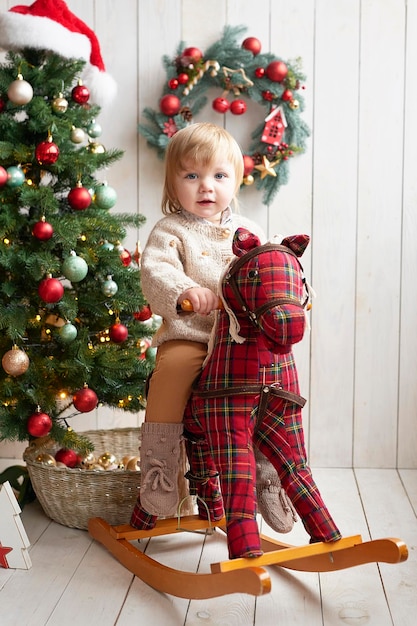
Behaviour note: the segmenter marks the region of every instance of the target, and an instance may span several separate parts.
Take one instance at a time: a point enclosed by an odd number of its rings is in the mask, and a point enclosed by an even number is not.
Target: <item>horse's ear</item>
[[[281,243],[285,246],[289,248],[294,252],[297,257],[301,257],[308,245],[310,240],[310,236],[303,234],[299,235],[295,235],[284,238]]]
[[[260,239],[256,235],[252,233],[248,230],[244,228],[238,228],[234,234],[233,243],[232,249],[234,254],[239,257],[251,250],[261,245]]]

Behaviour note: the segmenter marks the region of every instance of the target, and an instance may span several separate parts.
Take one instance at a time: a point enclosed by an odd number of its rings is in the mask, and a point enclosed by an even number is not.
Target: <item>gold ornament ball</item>
[[[126,465],[126,470],[131,471],[140,471],[140,457],[134,457],[130,459]]]
[[[290,101],[289,105],[292,110],[297,110],[299,107],[299,101],[295,99],[291,101]]]
[[[68,102],[61,94],[60,96],[54,99],[52,103],[52,108],[55,113],[62,114],[66,113],[66,112],[68,108]]]
[[[105,469],[112,465],[116,465],[117,463],[117,459],[115,455],[109,452],[106,452],[102,454],[102,455],[98,457],[97,462],[100,465]]]
[[[247,186],[249,186],[253,184],[254,182],[254,178],[252,175],[248,175],[243,178],[243,184]]]
[[[14,376],[18,376],[26,372],[29,366],[29,359],[26,353],[18,348],[13,348],[4,354],[2,360],[2,365],[7,374]]]
[[[56,466],[56,462],[53,456],[47,453],[40,453],[36,456],[35,461],[43,465],[51,467],[55,467]]]
[[[97,463],[88,469],[90,469],[96,471],[105,471],[105,469],[101,464]]]
[[[91,452],[80,458],[80,465],[82,469],[91,469],[95,465],[97,461],[93,453],[91,453]]]
[[[87,151],[93,154],[102,154],[106,151],[103,145],[99,143],[95,142],[90,142],[86,147]]]

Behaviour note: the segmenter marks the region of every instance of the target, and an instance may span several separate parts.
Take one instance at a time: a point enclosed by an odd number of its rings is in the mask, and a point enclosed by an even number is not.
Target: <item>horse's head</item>
[[[303,253],[309,242],[308,235],[298,235],[285,238],[280,244],[272,243],[261,245],[259,238],[244,228],[239,228],[234,235],[233,251],[237,258],[231,263],[222,280],[222,297],[230,317],[235,316],[244,337],[248,328],[247,319],[259,330],[267,345],[268,349],[274,352],[288,352],[293,344],[299,342],[303,337],[305,326],[305,314],[304,310],[309,298],[308,288],[303,277],[303,270],[298,259]]]

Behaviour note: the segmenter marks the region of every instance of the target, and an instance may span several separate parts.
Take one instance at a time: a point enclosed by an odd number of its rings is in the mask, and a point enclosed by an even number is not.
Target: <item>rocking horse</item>
[[[153,529],[137,530],[129,525],[111,526],[101,518],[90,519],[89,534],[101,543],[130,571],[157,590],[190,599],[208,598],[236,592],[261,595],[270,591],[271,581],[264,566],[279,566],[302,571],[333,571],[372,562],[400,563],[408,558],[407,546],[400,539],[386,538],[363,542],[360,535],[342,537],[323,501],[307,464],[300,411],[306,401],[299,395],[297,373],[291,346],[302,339],[305,327],[305,310],[309,304],[310,294],[299,260],[309,242],[306,235],[287,237],[280,244],[270,243],[262,245],[256,236],[244,229],[238,229],[234,237],[233,250],[236,257],[226,270],[220,282],[221,305],[204,367],[196,383],[184,417],[184,431],[189,462],[190,493],[197,494],[198,515],[175,518],[157,520]],[[201,574],[172,569],[147,556],[129,542],[133,540],[192,530],[211,532],[216,527],[226,532],[229,560],[211,564],[211,573]],[[311,538],[307,546],[294,546],[276,541],[260,534],[257,523],[256,470],[255,449],[259,450],[275,468],[286,492]]]

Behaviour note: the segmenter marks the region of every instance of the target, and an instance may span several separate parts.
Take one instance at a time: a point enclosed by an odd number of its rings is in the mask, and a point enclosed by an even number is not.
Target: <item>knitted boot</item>
[[[287,533],[291,531],[296,520],[297,522],[297,514],[291,502],[282,486],[277,472],[268,459],[255,446],[256,474],[256,489],[258,508],[263,518],[271,528],[280,533]]]
[[[178,474],[181,449],[180,445],[183,428],[183,423],[160,423],[146,422],[142,425],[141,436],[141,480],[140,497],[141,507],[151,515],[164,516],[170,516],[175,515],[179,499],[178,488]]]

